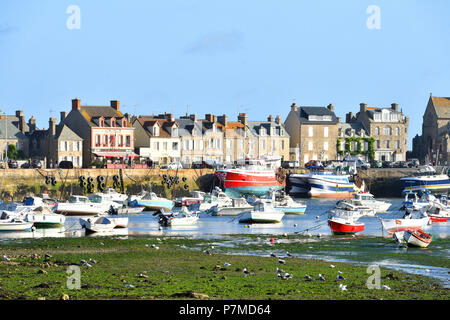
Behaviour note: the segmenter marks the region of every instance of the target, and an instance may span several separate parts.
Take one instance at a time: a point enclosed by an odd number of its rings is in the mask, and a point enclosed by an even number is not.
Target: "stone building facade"
[[[447,165],[450,161],[450,97],[435,97],[430,94],[430,96],[423,116],[422,131],[422,136],[416,135],[413,139],[413,146],[412,157],[417,158],[423,163],[426,162],[434,162],[432,163]]]
[[[308,106],[298,107],[294,102],[284,123],[286,130],[290,137],[291,160],[299,161],[300,165],[303,166],[311,160],[321,160],[319,161],[333,160],[337,158],[336,141],[338,134],[338,119],[335,114],[333,105],[331,104],[326,107],[314,107]]]
[[[404,115],[402,111],[399,111],[399,107],[397,103],[392,103],[390,108],[377,108],[369,107],[364,103],[360,103],[360,110],[354,117],[352,113],[346,114],[346,122],[354,122],[362,124],[369,136],[374,139],[374,159],[381,161],[405,161],[408,148],[408,135],[409,117]]]

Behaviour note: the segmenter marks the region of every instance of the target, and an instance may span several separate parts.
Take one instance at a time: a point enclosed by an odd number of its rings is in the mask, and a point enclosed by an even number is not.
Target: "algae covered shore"
[[[395,252],[389,248],[382,253],[377,240],[352,239],[352,241],[365,241],[360,247],[348,245],[348,240],[302,242],[300,237],[279,237],[270,242],[270,236],[260,235],[243,239],[238,236],[215,238],[156,237],[150,236],[59,238],[26,239],[2,242],[0,249],[3,258],[0,264],[0,300],[32,299],[47,300],[68,299],[72,300],[151,299],[165,300],[180,299],[198,299],[227,300],[231,299],[280,300],[448,300],[449,289],[434,278],[390,269],[383,265],[379,266],[379,275],[364,262],[371,246],[374,254],[395,255],[397,259],[405,259],[409,261],[438,267],[449,268],[448,258],[431,254],[409,254]],[[360,256],[359,263],[335,261],[331,262],[315,258],[303,258],[309,254],[328,251],[335,254],[340,251],[345,256]],[[282,269],[289,277],[277,276],[277,268]],[[337,280],[338,270],[346,280]],[[346,285],[346,290],[339,290],[340,283]],[[324,277],[325,281],[318,280],[319,273]],[[304,279],[308,274],[312,280]]]

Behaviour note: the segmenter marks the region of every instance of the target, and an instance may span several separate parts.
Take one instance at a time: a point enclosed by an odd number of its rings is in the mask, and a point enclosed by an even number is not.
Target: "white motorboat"
[[[122,206],[116,202],[112,201],[110,197],[101,193],[95,193],[88,198],[88,197],[77,195],[71,195],[68,200],[68,202],[59,202],[54,208],[54,212],[62,214],[68,216],[98,215],[105,214],[112,208],[117,209]]]
[[[127,200],[128,196],[129,195],[118,193],[115,189],[111,188],[106,188],[102,193],[110,198],[110,200],[119,204],[122,204]]]
[[[204,201],[198,205],[198,210],[203,211],[207,211],[211,209],[212,207],[216,206],[220,207],[233,205],[232,204],[232,199],[234,199],[230,197],[218,187],[215,187],[211,194],[206,194],[204,197]]]
[[[391,203],[384,201],[376,200],[373,195],[367,192],[359,192],[353,194],[353,198],[346,200],[349,202],[354,204],[358,206],[367,207],[374,210],[378,213],[381,212],[385,212],[390,208],[391,204]]]
[[[204,200],[205,192],[195,190],[190,192],[190,196],[188,197],[183,197],[177,198],[175,202],[176,206],[185,206],[189,207],[189,205],[200,203],[202,203]]]
[[[64,215],[58,214],[55,213],[46,207],[39,207],[33,210],[29,210],[25,215],[24,220],[33,223],[35,227],[39,228],[40,227],[59,227],[64,226],[65,220],[66,219]]]
[[[411,230],[410,229],[403,231],[395,232],[393,236],[399,243],[403,243],[409,245],[407,246],[411,246],[425,248],[432,242],[432,238],[431,234],[427,233],[420,229],[416,230]]]
[[[112,215],[108,215],[106,216],[102,216],[110,220],[115,224],[115,228],[127,228],[128,226],[129,219],[128,216]]]
[[[114,222],[106,217],[102,216],[98,217],[84,218],[79,218],[79,222],[82,227],[86,229],[86,232],[90,233],[99,232],[108,232],[112,231],[115,227],[116,226]]]
[[[0,219],[0,231],[24,231],[31,230],[33,226],[33,222],[28,222],[17,218],[13,218],[11,219]]]
[[[411,230],[416,230],[421,229],[426,226],[430,223],[430,217],[426,213],[419,211],[415,211],[411,212],[407,211],[403,218],[395,219],[380,219],[382,224],[383,229],[389,233],[393,233],[410,229]]]
[[[158,215],[159,220],[157,221],[163,226],[189,226],[193,225],[197,222],[199,218],[197,214],[190,211],[187,207],[183,206],[180,210],[175,210],[168,213],[164,213],[162,209],[153,215]]]
[[[248,203],[245,198],[232,198],[232,201],[230,205],[229,203],[223,204],[218,204],[212,207],[208,212],[213,216],[235,216],[244,211],[246,211],[250,210],[254,207]]]
[[[283,211],[286,214],[304,214],[307,206],[303,202],[294,200],[288,195],[283,192],[269,190],[265,196],[260,198],[261,201],[267,201],[272,203],[275,209]],[[252,197],[248,199],[249,203],[255,203],[257,200],[257,198]]]
[[[284,215],[285,215],[283,211],[274,208],[273,204],[271,202],[258,200],[255,203],[252,210],[241,212],[237,217],[240,223],[279,223],[282,219]]]
[[[171,200],[162,197],[158,197],[154,192],[144,192],[134,197],[129,199],[129,206],[133,208],[138,207],[142,207],[150,211],[155,211],[161,209],[169,211],[174,207],[174,202]]]
[[[368,207],[360,206],[358,206],[352,203],[344,201],[340,202],[342,201],[338,202],[335,208],[330,210],[329,211],[329,218],[334,217],[351,217],[357,219],[363,216],[373,216],[376,214],[375,210]]]

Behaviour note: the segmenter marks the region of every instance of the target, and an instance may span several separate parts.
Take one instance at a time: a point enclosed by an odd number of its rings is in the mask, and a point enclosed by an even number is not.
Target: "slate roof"
[[[282,124],[277,124],[276,122],[262,121],[248,121],[247,124],[248,127],[251,132],[256,135],[261,135],[261,129],[264,128],[266,129],[266,136],[270,136],[270,129],[271,127],[275,128],[275,133],[274,131],[275,136],[278,136],[289,137],[289,135]],[[281,134],[281,129],[283,129],[283,134]]]
[[[340,123],[339,126],[344,133],[344,137],[349,137],[350,135],[350,130],[353,129],[355,133],[355,136],[360,136],[360,132],[364,132],[364,136],[368,137],[369,135],[367,131],[364,127],[362,123],[358,122],[352,122],[350,123]]]
[[[149,137],[169,138],[172,137],[171,133],[171,129],[174,125],[179,126],[177,122],[175,121],[171,121],[167,119],[157,119],[148,117],[139,117],[135,119],[141,124],[141,125],[144,129]],[[159,132],[159,136],[154,136],[152,127],[153,128],[156,123],[160,128]]]
[[[19,130],[18,125],[18,119],[16,125],[16,121],[14,117],[9,116],[4,118],[0,119],[0,139],[5,139],[5,135],[7,134],[7,139],[22,139],[26,138],[26,135]],[[24,129],[28,130],[28,126]]]
[[[334,112],[327,108],[328,107],[315,106],[317,107],[311,106],[303,106],[297,109],[297,115],[300,121],[300,123],[311,124],[337,124],[338,122],[337,118]],[[309,120],[309,115],[316,116],[330,116],[331,120],[318,121],[314,120]]]
[[[63,140],[63,141],[67,140],[72,141],[80,141],[84,140],[80,137],[70,129],[67,125],[63,124],[64,125],[60,125],[56,126],[56,128],[55,139],[59,140]]]
[[[450,97],[431,97],[432,102],[437,114],[438,118],[450,119]]]
[[[177,122],[179,126],[179,135],[182,136],[191,136],[189,135],[201,136],[203,133],[202,125],[201,122],[188,119],[178,118],[180,119],[176,119]],[[193,132],[195,128],[195,132],[193,134]]]
[[[121,127],[121,119],[126,117],[119,111],[109,106],[80,106],[80,111],[83,116],[89,123],[93,127],[99,127],[99,118],[104,116],[105,120],[105,127],[110,127],[110,119],[115,116],[116,120],[116,127]],[[126,120],[126,127],[132,127],[128,120]]]

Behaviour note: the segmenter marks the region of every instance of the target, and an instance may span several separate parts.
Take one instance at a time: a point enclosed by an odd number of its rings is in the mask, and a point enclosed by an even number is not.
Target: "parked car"
[[[300,166],[299,162],[297,161],[284,161],[281,163],[281,167],[287,169],[295,168],[299,168]]]
[[[382,161],[374,160],[370,162],[371,167],[374,168],[382,168]]]
[[[311,160],[305,164],[305,168],[314,167],[323,167],[322,163],[320,161],[316,160]]]
[[[160,168],[165,169],[183,169],[183,167],[181,163],[182,162],[173,162],[166,165],[164,165]]]
[[[383,161],[382,166],[384,168],[393,168],[394,166],[393,162],[389,161]]]
[[[42,164],[40,160],[32,160],[31,163],[31,167],[34,168],[42,168]]]
[[[24,169],[31,168],[31,164],[28,162],[24,162],[26,163],[23,163],[20,167]]]
[[[18,168],[18,162],[15,160],[9,160],[8,163],[8,167],[12,169],[14,169]]]
[[[66,169],[71,169],[73,168],[73,164],[72,161],[64,161],[66,160],[59,162],[59,168]]]
[[[413,159],[409,159],[407,163],[408,163],[408,167],[418,167],[420,164],[419,160],[414,158]]]
[[[397,161],[397,166],[395,167],[402,168],[408,168],[408,166],[406,162],[404,161],[399,161],[398,163]]]
[[[196,169],[201,169],[205,168],[214,169],[214,166],[203,161],[199,162],[193,162],[191,166],[191,168]]]

